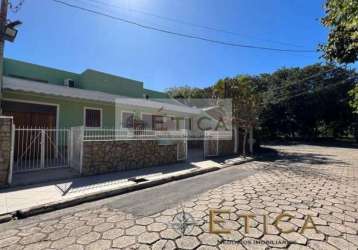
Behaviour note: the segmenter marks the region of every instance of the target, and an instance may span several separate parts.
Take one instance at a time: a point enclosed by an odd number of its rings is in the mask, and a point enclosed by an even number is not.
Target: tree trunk
[[[249,130],[249,145],[250,153],[252,156],[253,152],[253,142],[254,138],[253,137],[253,127],[250,127]]]
[[[239,130],[238,125],[234,125],[234,153],[236,154],[240,151],[238,150],[239,148]]]
[[[247,128],[244,129],[243,144],[243,157],[246,158],[246,151],[247,137]]]

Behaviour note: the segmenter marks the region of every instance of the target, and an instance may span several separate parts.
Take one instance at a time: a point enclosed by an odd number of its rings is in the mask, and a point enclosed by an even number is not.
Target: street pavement
[[[120,198],[108,203],[109,208],[114,208],[127,213],[130,213],[136,216],[146,216],[158,213],[168,208],[175,207],[176,205],[193,198],[206,191],[240,179],[243,179],[255,173],[253,170],[245,170],[238,167],[231,167],[222,170],[217,173],[213,172],[208,174],[202,175],[163,185],[148,189],[130,193]]]
[[[216,172],[132,193],[82,205],[43,215],[0,225],[0,249],[185,249],[311,249],[315,250],[346,249],[358,249],[358,149],[354,148],[324,147],[303,145],[270,147],[271,151],[277,151],[276,157],[266,158],[221,170]],[[224,222],[219,225],[215,224],[214,228],[231,229],[230,233],[220,234],[210,233],[209,223],[210,219],[209,214],[211,209],[227,210],[229,213],[218,215],[216,219],[223,218]],[[245,228],[245,219],[242,215],[253,215],[248,219],[249,225]],[[305,221],[311,222],[310,217],[316,228],[301,230],[309,226],[313,227],[312,222],[305,225]],[[289,216],[278,217],[283,212]]]

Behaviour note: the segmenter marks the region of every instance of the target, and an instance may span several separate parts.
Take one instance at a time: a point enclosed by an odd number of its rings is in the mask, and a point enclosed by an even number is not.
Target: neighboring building
[[[68,128],[78,126],[82,126],[94,128],[132,128],[137,126],[148,129],[163,130],[190,129],[192,119],[202,112],[198,109],[187,107],[172,99],[166,93],[145,89],[142,82],[121,77],[89,69],[79,74],[37,65],[10,59],[4,59],[4,78],[2,108],[5,115],[13,116],[16,127]],[[186,118],[182,122],[163,123],[169,117],[175,117]]]

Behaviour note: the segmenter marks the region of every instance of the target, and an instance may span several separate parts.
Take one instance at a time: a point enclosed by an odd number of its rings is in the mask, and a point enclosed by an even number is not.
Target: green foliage
[[[246,75],[243,75],[232,78],[226,78],[218,81],[213,87],[215,96],[223,98],[232,98],[232,104],[233,122],[237,123],[241,127],[247,128],[254,127],[256,123],[260,106],[261,101],[260,96],[256,90],[256,87],[258,82],[257,78],[250,76]]]
[[[271,138],[298,138],[313,139],[319,137],[341,137],[355,134],[358,138],[357,115],[352,112],[352,106],[358,114],[358,100],[357,73],[353,70],[348,70],[331,64],[325,65],[315,64],[300,68],[282,68],[270,74],[263,74],[256,76],[241,75],[236,77],[220,79],[209,91],[194,89],[189,87],[175,88],[176,95],[186,97],[201,96],[219,98],[232,98],[234,123],[245,129],[255,126],[262,137]]]
[[[178,99],[197,98],[211,98],[212,96],[212,88],[206,88],[202,89],[198,88],[193,88],[189,86],[184,86],[182,87],[173,87],[168,89],[167,92],[172,98]]]
[[[335,61],[339,63],[354,63],[358,58],[358,0],[327,0],[325,7],[326,16],[322,18],[322,24],[330,29],[328,40],[326,45],[321,45],[321,49],[324,53],[325,58],[330,61]]]
[[[331,136],[336,137],[346,135],[353,125],[354,120],[354,116],[349,105],[349,99],[348,92],[354,84],[354,72],[330,65],[324,66],[317,64],[301,68],[281,69],[268,76],[264,76],[262,84],[266,84],[263,100],[263,109],[260,115],[260,126],[268,137],[289,137],[293,138],[298,137],[309,139],[315,138],[321,136]]]
[[[357,83],[353,89],[349,91],[349,94],[351,98],[350,104],[354,111],[354,112],[358,114],[358,85]]]

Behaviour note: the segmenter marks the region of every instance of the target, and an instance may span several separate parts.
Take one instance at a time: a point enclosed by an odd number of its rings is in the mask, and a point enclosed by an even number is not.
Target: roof
[[[180,113],[191,114],[201,114],[201,109],[192,108],[187,106],[173,104],[176,102],[171,103],[167,103],[149,100],[142,98],[130,98],[118,95],[109,94],[99,91],[90,90],[75,88],[70,88],[65,86],[43,83],[37,81],[21,79],[12,77],[3,77],[3,88],[6,90],[18,91],[62,97],[86,100],[93,101],[98,101],[106,103],[117,104],[133,107],[161,109],[167,111],[172,111]]]

